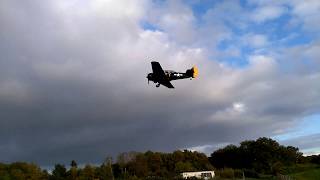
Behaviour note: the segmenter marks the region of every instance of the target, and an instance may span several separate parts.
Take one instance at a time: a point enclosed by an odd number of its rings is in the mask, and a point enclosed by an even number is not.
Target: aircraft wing
[[[168,80],[164,81],[160,81],[159,83],[169,88],[174,88],[174,86],[169,82],[171,81]]]
[[[152,61],[154,62],[151,62],[153,73],[158,82],[163,85],[169,88],[174,88],[174,86],[172,85],[167,77],[164,72],[159,62]]]

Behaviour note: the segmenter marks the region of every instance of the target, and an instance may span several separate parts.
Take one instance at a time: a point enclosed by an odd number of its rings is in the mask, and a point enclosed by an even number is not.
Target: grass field
[[[317,169],[313,169],[297,173],[289,175],[291,176],[289,177],[291,177],[295,180],[320,180],[320,168],[315,168]]]
[[[269,175],[260,175],[260,178],[244,178],[247,180],[320,180],[320,167],[319,165],[311,164],[301,164],[293,167],[289,167],[285,168],[285,171],[283,176],[273,177]],[[236,180],[242,180],[242,178],[227,178],[215,177],[214,180],[231,180],[229,179]]]

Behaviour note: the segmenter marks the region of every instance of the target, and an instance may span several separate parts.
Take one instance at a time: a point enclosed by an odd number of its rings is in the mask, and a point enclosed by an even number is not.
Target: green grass
[[[283,172],[281,173],[284,174],[288,175],[292,174],[296,174],[298,173],[307,171],[315,169],[320,168],[320,166],[315,164],[298,164],[295,166],[285,167]]]
[[[296,180],[320,180],[320,168],[316,168],[318,169],[313,169],[302,172],[297,173],[289,175]]]
[[[269,176],[269,177],[252,178],[245,178],[245,180],[278,180],[276,179],[278,178],[274,177]],[[213,180],[244,180],[241,178],[226,178],[217,177],[213,178]]]
[[[312,164],[297,164],[299,165],[289,167],[285,167],[282,174],[291,178],[291,180],[320,180],[320,165]],[[278,180],[282,178],[273,177],[270,175],[264,175],[260,174],[260,178],[244,178],[247,180]],[[212,180],[242,180],[242,178],[224,178],[217,176]]]

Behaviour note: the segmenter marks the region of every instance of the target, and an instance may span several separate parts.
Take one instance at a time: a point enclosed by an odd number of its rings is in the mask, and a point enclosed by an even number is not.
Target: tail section
[[[195,66],[191,67],[193,68],[187,70],[186,73],[187,75],[193,78],[196,78],[198,75],[198,68]]]

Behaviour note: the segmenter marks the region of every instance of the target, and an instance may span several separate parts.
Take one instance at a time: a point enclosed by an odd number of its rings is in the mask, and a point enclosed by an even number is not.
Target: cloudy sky
[[[236,144],[244,140],[253,139],[264,136],[274,138],[283,144],[296,146],[306,154],[316,154],[320,152],[320,1],[316,0],[227,0],[223,1],[205,0],[175,0],[170,1],[156,0],[54,0],[50,1],[36,0],[1,0],[0,5],[0,162],[22,161],[35,162],[42,166],[48,166],[58,163],[68,164],[73,159],[80,163],[100,163],[108,155],[114,156],[122,152],[151,150],[169,152],[179,149],[187,149],[198,150],[209,154],[215,150],[231,143]],[[176,89],[156,88],[154,83],[147,84],[146,74],[151,71],[150,60],[159,61],[164,69],[171,69],[183,72],[194,65],[199,67],[199,78],[192,81],[186,80],[172,82]]]

